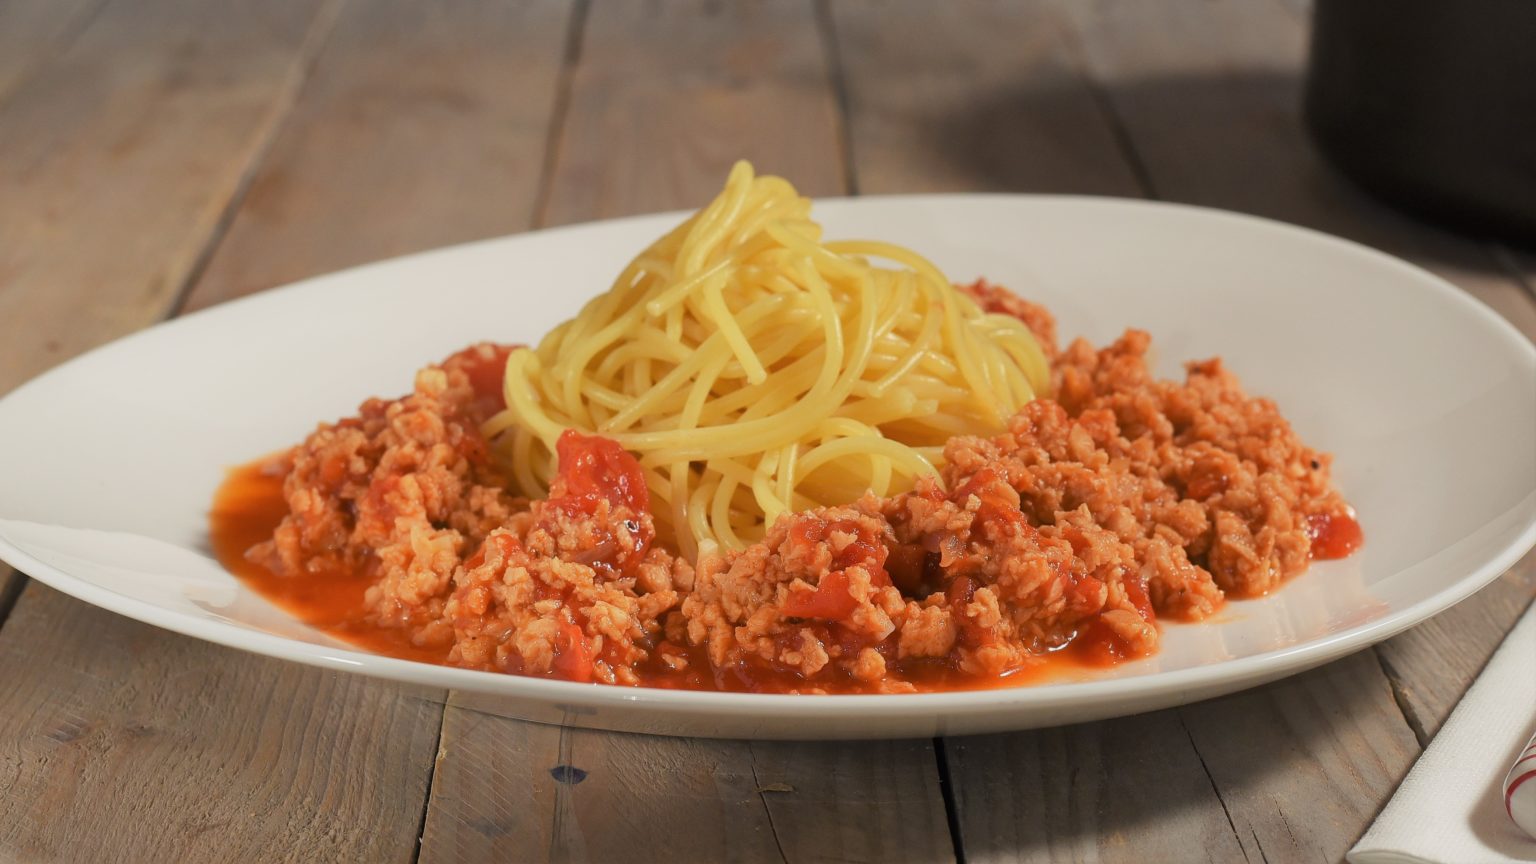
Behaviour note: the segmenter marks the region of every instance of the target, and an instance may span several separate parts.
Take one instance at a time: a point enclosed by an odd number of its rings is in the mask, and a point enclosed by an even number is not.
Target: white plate
[[[1267,600],[1231,603],[1211,624],[1167,626],[1160,655],[1078,680],[999,690],[892,696],[787,696],[685,692],[584,685],[446,668],[381,657],[348,648],[298,623],[243,587],[208,555],[206,511],[225,468],[298,441],[317,421],[349,414],[364,397],[408,391],[414,369],[475,340],[532,341],[607,285],[627,259],[680,218],[675,214],[581,226],[453,248],[334,274],[160,325],[76,359],[0,399],[0,556],[34,577],[83,600],[164,628],[257,653],[404,682],[457,689],[469,704],[512,717],[669,734],[744,737],[895,737],[1018,729],[1126,714],[1202,699],[1294,673],[1385,638],[1457,602],[1509,567],[1536,539],[1536,349],[1507,323],[1451,286],[1400,261],[1348,242],[1251,217],[1152,203],[1048,197],[937,196],[830,201],[816,206],[830,236],[893,239],[929,255],[957,281],[984,275],[1048,303],[1064,332],[1105,342],[1131,324],[1152,331],[1162,374],[1177,375],[1181,361],[1222,354],[1253,392],[1273,396],[1307,442],[1336,453],[1336,479],[1360,513],[1367,545],[1349,560],[1319,564]]]

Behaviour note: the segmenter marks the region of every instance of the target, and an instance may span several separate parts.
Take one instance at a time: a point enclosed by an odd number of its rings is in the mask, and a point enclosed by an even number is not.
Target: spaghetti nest
[[[640,458],[662,530],[690,558],[709,542],[736,549],[762,537],[766,525],[786,512],[852,502],[868,490],[883,497],[907,490],[918,475],[935,473],[944,442],[953,435],[997,433],[1010,415],[1048,385],[1048,363],[1033,335],[1018,318],[984,313],[924,258],[899,246],[867,241],[821,241],[821,227],[810,219],[810,203],[782,178],[755,175],[749,163],[738,162],[717,199],[634,258],[612,286],[532,348],[513,351],[504,370],[506,409],[485,424],[500,460],[528,495],[543,492],[554,475],[554,443],[567,427],[612,438]]]

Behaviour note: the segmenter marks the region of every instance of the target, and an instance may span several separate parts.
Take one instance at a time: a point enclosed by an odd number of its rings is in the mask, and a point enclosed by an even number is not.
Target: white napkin
[[[1502,783],[1513,762],[1536,730],[1536,610],[1535,606],[1524,614],[1368,831],[1346,856],[1350,864],[1401,864],[1427,862],[1438,864],[1475,864],[1501,862],[1536,862],[1536,843],[1515,826],[1504,809]]]

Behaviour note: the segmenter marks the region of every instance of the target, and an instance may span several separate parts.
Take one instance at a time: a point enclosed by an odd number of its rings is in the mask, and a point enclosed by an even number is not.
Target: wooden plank
[[[1180,716],[1173,710],[1129,718],[1022,733],[943,740],[951,786],[954,791],[965,858],[969,862],[1097,861],[1101,862],[1194,861],[1235,861],[1243,852]]]
[[[1313,7],[1313,0],[1273,0],[1284,9],[1303,23],[1310,25]]]
[[[786,175],[807,195],[837,195],[847,191],[838,139],[836,108],[809,0],[721,4],[700,0],[678,2],[595,4],[583,38],[560,148],[556,156],[550,194],[541,212],[541,224],[556,225],[624,214],[699,206],[717,193],[732,162],[750,158],[760,172]]]
[[[39,69],[0,109],[0,265],[0,321],[26,321],[0,341],[0,392],[75,354],[160,318],[180,291],[278,119],[288,108],[315,46],[327,28],[330,6],[292,0],[229,7],[190,0],[160,0],[150,3],[118,2],[101,11],[65,52]]]
[[[0,858],[73,860],[412,860],[441,719],[442,692],[413,691],[237,654],[129,622],[32,585],[0,634],[0,666],[24,671],[0,698],[0,747],[8,767],[0,786]],[[60,356],[160,317],[204,255],[203,249],[292,100],[335,13],[334,3],[203,9],[200,4],[140,4],[108,10],[77,43],[85,55],[43,71],[0,114],[0,182],[9,206],[0,212],[0,269],[18,275],[7,288],[26,295],[12,312],[35,327],[26,339],[53,340]],[[343,23],[343,51],[360,52],[358,32],[377,34],[372,52],[392,58],[418,25],[407,16],[392,29],[373,16],[401,12],[378,3],[353,5]],[[249,273],[241,258],[286,256],[284,235],[265,237],[243,224],[212,272]],[[469,14],[459,24],[483,59],[528,22],[508,19],[498,31],[484,15]],[[476,166],[466,158],[448,168],[423,160],[404,192],[430,202],[443,197],[415,178],[431,173],[450,187]],[[306,221],[320,235],[345,225],[361,237],[375,208]],[[4,355],[6,386],[47,362],[37,348]],[[395,110],[432,116],[433,100],[406,92]],[[507,200],[508,218],[525,218],[532,205],[531,185],[521,201]],[[461,53],[463,79],[478,79],[489,65]],[[477,220],[463,228],[465,240],[499,228]],[[99,319],[80,313],[84,297],[107,308]],[[472,101],[458,107],[464,115],[491,110]],[[405,235],[401,220],[390,215],[391,238]],[[332,263],[294,249],[307,266]],[[358,125],[357,116],[338,110],[339,122]],[[458,135],[485,128],[467,119]],[[439,232],[446,214],[427,212]],[[50,109],[35,92],[63,102]],[[440,70],[427,78],[446,87]],[[287,144],[277,156],[306,148]]]
[[[1339,860],[1370,821],[1420,752],[1418,743],[1393,705],[1391,687],[1369,650],[1312,671],[1260,688],[1178,709],[1248,861]]]
[[[756,790],[764,803],[781,857],[788,861],[918,861],[927,862],[951,860],[954,850],[948,827],[945,805],[938,788],[934,742],[927,740],[880,742],[752,742],[746,745]]]
[[[45,60],[63,51],[100,9],[105,0],[11,0],[0,4],[0,104],[12,92],[23,84],[32,72]]]
[[[157,320],[184,281],[216,220],[293,94],[295,83],[326,23],[326,7],[300,1],[226,12],[193,2],[119,3],[103,12],[101,0],[19,0],[0,6],[0,154],[0,280],[0,318],[28,326],[13,326],[0,349],[0,393],[81,351]],[[14,599],[24,578],[6,568],[0,576],[0,596]]]
[[[849,139],[860,192],[1015,191],[1136,196],[1144,193],[1082,69],[1070,23],[1050,2],[970,5],[964,15],[929,15],[929,3],[904,0],[875,4],[834,4],[830,7],[847,94]]]
[[[671,860],[759,860],[772,831],[749,774],[736,769],[724,743],[699,741],[689,748],[656,748],[644,737],[600,734],[568,734],[562,728],[513,721],[451,705],[444,717],[440,751],[422,846],[421,863],[501,860],[633,860],[656,841],[662,826],[679,826],[686,817],[697,830],[675,831],[653,854],[664,848]],[[660,783],[667,794],[647,794]],[[722,771],[714,770],[721,762],[731,766]]]
[[[163,632],[77,602],[34,581],[0,635],[0,667],[7,671],[0,693],[0,821],[0,858],[30,861],[245,861],[312,860],[409,862],[441,709],[435,700],[406,694],[392,684],[261,658]]]
[[[555,0],[507,3],[491,0],[457,3],[450,10],[404,0],[372,0],[345,7],[298,103],[275,140],[219,250],[187,300],[189,310],[304,277],[420,250],[526,230],[531,224],[572,4]]]
[[[1398,701],[1421,743],[1427,743],[1436,733],[1512,627],[1536,597],[1536,552],[1531,553],[1471,599],[1380,645],[1376,649]]]
[[[422,861],[528,860],[934,861],[953,856],[930,742],[772,743],[662,738],[532,726],[451,706],[444,716],[442,740],[422,844]],[[551,224],[698,205],[716,192],[734,158],[752,158],[760,170],[784,173],[809,194],[834,194],[844,189],[833,102],[812,8],[808,3],[734,4],[686,3],[594,5],[586,28],[544,214]]]
[[[0,105],[14,91],[19,88],[43,61],[64,51],[103,4],[104,0],[15,0],[0,5]],[[0,624],[4,623],[24,584],[26,577],[0,564]]]
[[[933,751],[928,741],[895,742],[875,748],[860,744],[717,741],[575,731],[514,721],[451,705],[444,718],[443,737],[422,851],[421,864],[482,860],[701,861],[837,861],[942,860],[952,853],[941,798],[927,792],[935,780]]]

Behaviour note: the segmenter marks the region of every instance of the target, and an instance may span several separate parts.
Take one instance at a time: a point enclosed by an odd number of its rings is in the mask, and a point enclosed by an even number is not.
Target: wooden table
[[[973,190],[1144,196],[1248,211],[1351,237],[1429,267],[1536,335],[1536,262],[1495,244],[1430,230],[1368,200],[1318,160],[1298,121],[1299,76],[1307,35],[1305,0],[1128,0],[937,4],[925,2],[453,2],[440,7],[410,0],[0,0],[0,391],[95,345],[178,314],[325,271],[426,248],[557,224],[702,204],[741,155],[816,195]],[[55,861],[943,861],[1337,860],[1364,830],[1536,590],[1536,557],[1529,556],[1471,600],[1402,636],[1307,674],[1230,697],[1132,718],[1035,732],[959,739],[813,744],[670,739],[565,730],[507,720],[457,707],[453,693],[415,692],[214,647],[82,605],[19,574],[0,574],[0,860]]]

